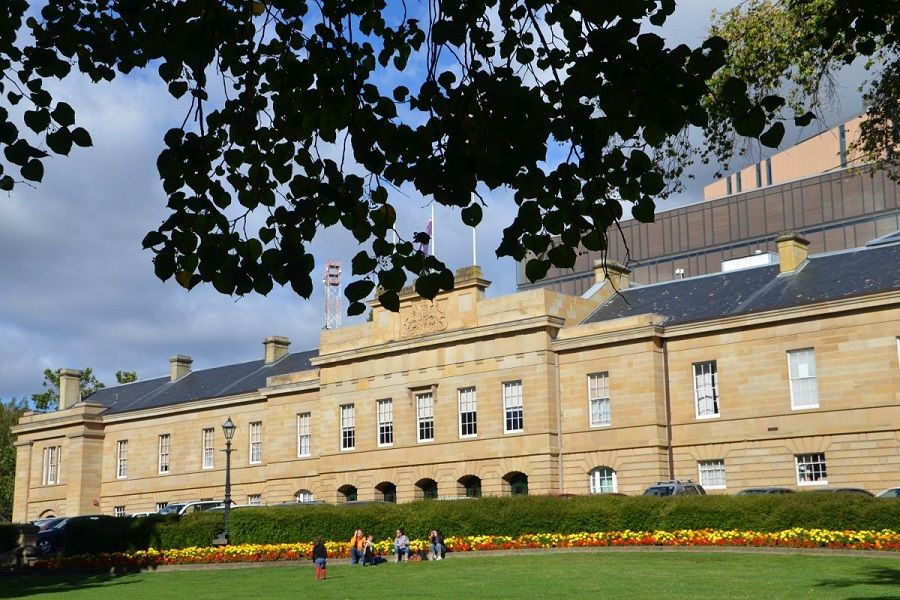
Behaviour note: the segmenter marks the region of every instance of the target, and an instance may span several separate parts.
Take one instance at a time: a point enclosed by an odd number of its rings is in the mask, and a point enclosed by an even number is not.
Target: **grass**
[[[399,564],[389,563],[367,567],[332,564],[326,581],[315,581],[311,563],[306,561],[285,566],[253,568],[225,568],[121,575],[71,574],[0,575],[0,598],[88,598],[98,600],[189,598],[193,600],[215,600],[259,597],[271,600],[313,597],[325,599],[409,597],[422,598],[576,598],[580,597],[693,599],[700,598],[791,598],[900,598],[900,561],[897,557],[752,553],[656,552],[620,552],[551,553],[506,556],[490,555],[452,556],[441,562]]]

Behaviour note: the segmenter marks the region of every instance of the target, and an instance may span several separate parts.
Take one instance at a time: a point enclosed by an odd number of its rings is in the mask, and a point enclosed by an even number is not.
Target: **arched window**
[[[528,477],[526,474],[519,472],[511,472],[504,476],[503,479],[508,486],[509,494],[513,496],[522,495],[528,495]]]
[[[297,503],[306,503],[314,501],[314,496],[312,492],[306,489],[301,489],[294,493],[294,498]]]
[[[351,485],[343,485],[338,490],[339,496],[339,500],[345,502],[352,502],[357,501],[358,497],[358,493],[357,488]]]
[[[467,475],[460,478],[458,482],[462,489],[463,495],[470,498],[480,498],[482,495],[482,485],[481,480],[479,477],[472,475]]]
[[[591,494],[615,493],[618,492],[616,471],[610,467],[602,466],[591,470],[589,474],[590,490]]]
[[[438,497],[438,487],[437,482],[432,479],[426,479],[421,480],[416,483],[417,493],[417,497],[421,499],[434,499]]]
[[[377,492],[376,497],[379,497],[386,502],[396,503],[397,499],[396,485],[390,482],[382,482],[375,487]]]

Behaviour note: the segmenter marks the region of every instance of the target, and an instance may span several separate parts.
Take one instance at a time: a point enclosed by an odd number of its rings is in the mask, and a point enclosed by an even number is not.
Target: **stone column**
[[[89,430],[70,434],[67,440],[63,482],[67,485],[66,512],[68,516],[101,513],[100,506],[93,506],[93,500],[100,498],[102,471],[103,433]]]

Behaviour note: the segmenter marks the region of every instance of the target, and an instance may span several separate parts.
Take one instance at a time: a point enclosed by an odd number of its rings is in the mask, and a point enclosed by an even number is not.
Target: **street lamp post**
[[[230,459],[232,441],[236,428],[236,426],[229,417],[226,422],[221,426],[226,440],[226,447],[224,451],[226,455],[225,484],[224,509],[224,528],[221,536],[213,541],[217,545],[227,545],[230,543],[229,520],[231,501]]]

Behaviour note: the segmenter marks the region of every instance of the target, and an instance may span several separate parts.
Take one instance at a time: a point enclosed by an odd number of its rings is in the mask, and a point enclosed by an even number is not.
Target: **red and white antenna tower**
[[[338,261],[328,261],[325,265],[324,279],[323,280],[325,292],[325,329],[335,329],[341,326],[342,311],[341,288],[341,263]]]

